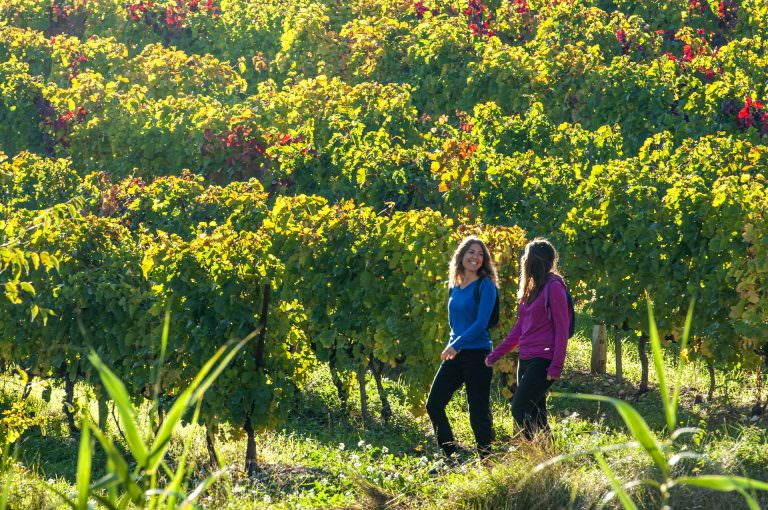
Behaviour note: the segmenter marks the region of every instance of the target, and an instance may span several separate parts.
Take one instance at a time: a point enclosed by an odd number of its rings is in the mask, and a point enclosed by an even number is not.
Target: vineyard
[[[150,429],[159,430],[206,363],[223,347],[250,336],[184,422],[202,434],[207,465],[219,465],[226,451],[247,480],[265,472],[264,438],[281,434],[305,405],[311,423],[320,379],[324,403],[364,438],[361,450],[371,463],[410,467],[406,445],[402,462],[369,441],[427,432],[412,432],[449,333],[446,309],[448,260],[461,238],[473,233],[486,241],[500,270],[501,321],[493,343],[515,323],[518,259],[528,239],[546,235],[561,251],[561,268],[577,301],[582,335],[601,323],[607,327],[612,385],[637,401],[658,390],[649,363],[652,335],[645,301],[652,300],[665,361],[702,368],[705,399],[712,402],[735,378],[754,414],[755,465],[768,462],[763,381],[768,365],[768,6],[765,0],[295,0],[0,0],[0,364],[5,384],[19,384],[18,393],[2,393],[4,458],[38,427],[41,407],[60,410],[62,438],[80,437],[91,406],[97,425],[134,447],[92,352],[119,378]],[[289,506],[348,507],[360,498],[353,485],[339,484],[332,496],[298,496]],[[516,363],[508,358],[496,367],[500,402],[513,395]],[[363,477],[368,493],[409,492],[409,484],[393,487]],[[0,499],[17,509],[31,504],[9,488]],[[589,393],[606,374],[595,374],[572,387]],[[690,340],[681,344],[690,300],[695,303]],[[466,493],[456,507],[494,508]],[[439,506],[440,491],[421,488],[421,501]],[[408,498],[388,498],[386,505],[371,498],[370,506],[408,507]],[[572,508],[597,504],[572,496]],[[564,379],[580,371],[567,360]],[[736,473],[766,479],[763,470]],[[242,508],[230,491],[226,505]],[[728,429],[727,417],[709,425]]]

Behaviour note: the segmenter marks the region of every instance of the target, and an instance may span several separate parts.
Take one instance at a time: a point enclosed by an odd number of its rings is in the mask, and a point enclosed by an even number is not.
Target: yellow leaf
[[[447,183],[441,181],[438,188],[440,192],[446,192],[450,189]]]
[[[141,264],[141,269],[143,274],[145,278],[149,278],[149,275],[154,265],[154,261],[152,257],[144,257],[144,258]]]
[[[435,161],[433,161],[430,166],[430,171],[434,174],[438,173],[440,169],[441,166],[439,162]]]
[[[21,289],[29,294],[33,295],[32,296],[36,295],[35,289],[34,288],[31,283],[27,282],[21,282],[20,285]]]

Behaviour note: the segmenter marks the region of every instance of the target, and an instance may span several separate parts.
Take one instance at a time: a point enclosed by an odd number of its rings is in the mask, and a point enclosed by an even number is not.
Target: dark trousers
[[[426,410],[431,420],[438,443],[448,457],[457,450],[452,430],[446,414],[445,409],[453,394],[465,383],[471,425],[480,455],[486,454],[493,439],[492,417],[490,410],[490,387],[493,370],[485,365],[484,360],[489,351],[482,349],[478,350],[461,350],[453,360],[443,361],[433,381],[426,404]]]
[[[542,431],[549,435],[550,431],[547,420],[546,397],[552,382],[547,380],[547,369],[552,361],[542,358],[533,358],[526,360],[519,360],[517,377],[517,386],[512,403],[512,413],[516,423],[521,427],[526,438],[531,439],[537,431]]]

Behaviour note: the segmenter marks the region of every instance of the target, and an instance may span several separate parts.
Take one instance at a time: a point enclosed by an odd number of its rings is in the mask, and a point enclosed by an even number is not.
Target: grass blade
[[[739,493],[743,496],[750,510],[761,510],[760,506],[753,496],[748,493],[742,489],[737,489]]]
[[[184,443],[182,454],[179,460],[177,469],[167,489],[171,492],[171,496],[169,498],[166,506],[168,510],[172,510],[176,508],[177,498],[176,494],[180,493],[186,472],[186,467],[187,459],[191,443],[192,433],[188,434]],[[197,423],[199,417],[202,400],[198,400],[193,416],[192,423]]]
[[[661,449],[660,443],[640,414],[629,404],[624,401],[613,398],[600,395],[582,394],[567,394],[555,392],[551,395],[558,397],[565,397],[605,402],[612,404],[617,410],[620,415],[627,426],[634,439],[638,441],[651,457],[656,465],[661,470],[665,477],[669,474],[670,468],[667,460]]]
[[[603,471],[608,477],[613,488],[613,492],[617,495],[624,509],[631,510],[637,510],[637,507],[625,490],[622,485],[616,477],[613,471],[607,463],[601,453],[596,453],[595,458]]]
[[[119,414],[122,420],[125,431],[125,437],[131,452],[139,465],[144,468],[146,465],[148,452],[146,446],[140,436],[138,428],[138,421],[137,414],[133,406],[129,395],[122,381],[107,367],[102,362],[96,353],[93,350],[89,356],[89,359],[99,373],[100,377],[105,388],[116,405]]]
[[[257,334],[258,330],[253,332],[235,345],[225,356],[229,343],[219,348],[216,352],[205,364],[192,382],[177,399],[167,414],[155,438],[148,456],[147,469],[151,471],[157,469],[169,445],[172,432],[188,408],[195,404],[218,376],[226,367],[243,346]],[[222,361],[214,368],[218,360],[223,357]]]
[[[527,476],[521,480],[525,481],[532,475],[552,465],[568,460],[584,456],[592,456],[597,453],[601,453],[617,451],[628,449],[638,448],[642,446],[639,442],[633,441],[632,442],[620,443],[597,448],[590,450],[584,450],[571,453],[558,455],[540,463],[533,468],[528,476]]]
[[[202,495],[204,491],[223,475],[227,472],[226,468],[217,471],[200,483],[189,495],[182,503],[179,507],[183,509],[188,507],[193,504],[196,499]]]
[[[166,308],[161,338],[160,353],[155,370],[155,380],[153,390],[153,398],[152,403],[154,412],[159,406],[159,397],[161,388],[162,370],[165,360],[169,335],[171,312],[170,314],[171,302],[169,299]]]
[[[116,475],[126,488],[126,494],[135,502],[139,502],[143,499],[141,490],[135,482],[128,464],[118,451],[111,439],[107,438],[98,428],[92,428],[91,432],[101,445],[111,465],[110,471]]]
[[[668,429],[671,433],[675,429],[676,419],[676,410],[672,408],[672,403],[670,399],[668,387],[666,381],[664,362],[663,357],[661,343],[654,315],[652,302],[649,296],[646,297],[648,310],[649,326],[649,333],[653,359],[655,369],[658,381]]]
[[[156,372],[156,377],[154,395],[155,400],[157,400],[161,384],[161,372],[164,362],[167,350],[170,326],[170,319],[171,315],[170,310],[171,305],[169,300],[165,314],[163,328],[161,338],[161,346]]]
[[[676,422],[676,412],[678,407],[682,373],[683,362],[682,353],[684,353],[687,348],[691,327],[695,300],[691,299],[686,317],[680,348],[681,356],[676,370],[675,385],[673,389],[672,404],[672,408]]]
[[[73,500],[69,498],[69,496],[62,491],[51,485],[46,484],[48,489],[54,493],[58,496],[70,507],[74,510],[79,510],[78,506]]]
[[[98,494],[93,494],[93,498],[99,502],[102,505],[109,510],[117,510],[117,508],[112,501],[111,501],[107,498]]]
[[[757,490],[768,491],[768,483],[744,477],[723,475],[703,475],[695,477],[682,477],[675,480],[674,483],[679,484],[691,485],[717,491],[725,492],[737,490]]]
[[[228,365],[237,353],[252,339],[258,334],[262,328],[259,327],[235,345],[230,352],[226,355],[222,361],[199,386],[193,395],[192,402],[193,403],[202,398],[204,393],[213,383]]]
[[[3,474],[2,482],[2,493],[0,493],[0,510],[6,510],[8,506],[8,501],[10,497],[11,479],[12,470],[10,466],[11,458],[9,454],[10,448],[10,443],[6,442],[4,443],[0,459],[0,474]]]
[[[78,492],[78,496],[77,505],[80,510],[88,510],[90,478],[91,480],[92,458],[92,449],[90,431],[91,426],[85,416],[81,423],[81,434],[77,465],[76,483]]]
[[[91,490],[95,491],[113,486],[118,483],[120,483],[120,480],[112,470],[110,465],[107,470],[109,472],[99,479],[95,481],[91,484]]]
[[[701,428],[696,427],[685,427],[675,430],[670,436],[670,440],[675,441],[684,434],[695,434],[704,432]]]
[[[10,496],[10,490],[11,482],[10,484],[11,474],[10,469],[4,476],[2,492],[0,495],[0,510],[6,510],[8,506],[8,500]]]

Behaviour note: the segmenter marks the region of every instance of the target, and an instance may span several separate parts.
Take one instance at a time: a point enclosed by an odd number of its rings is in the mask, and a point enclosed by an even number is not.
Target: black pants
[[[547,380],[547,369],[552,361],[542,358],[533,358],[526,360],[520,360],[517,375],[517,389],[512,400],[512,413],[516,423],[521,427],[526,438],[531,439],[537,431],[542,431],[549,435],[550,431],[547,420],[546,397],[552,382]]]
[[[487,454],[493,438],[492,418],[490,410],[490,387],[493,370],[485,365],[484,360],[489,351],[484,349],[478,350],[461,350],[453,360],[443,361],[433,381],[426,404],[426,410],[432,422],[438,443],[446,455],[450,456],[456,449],[453,433],[445,411],[446,406],[455,392],[465,383],[471,425],[480,455]]]

